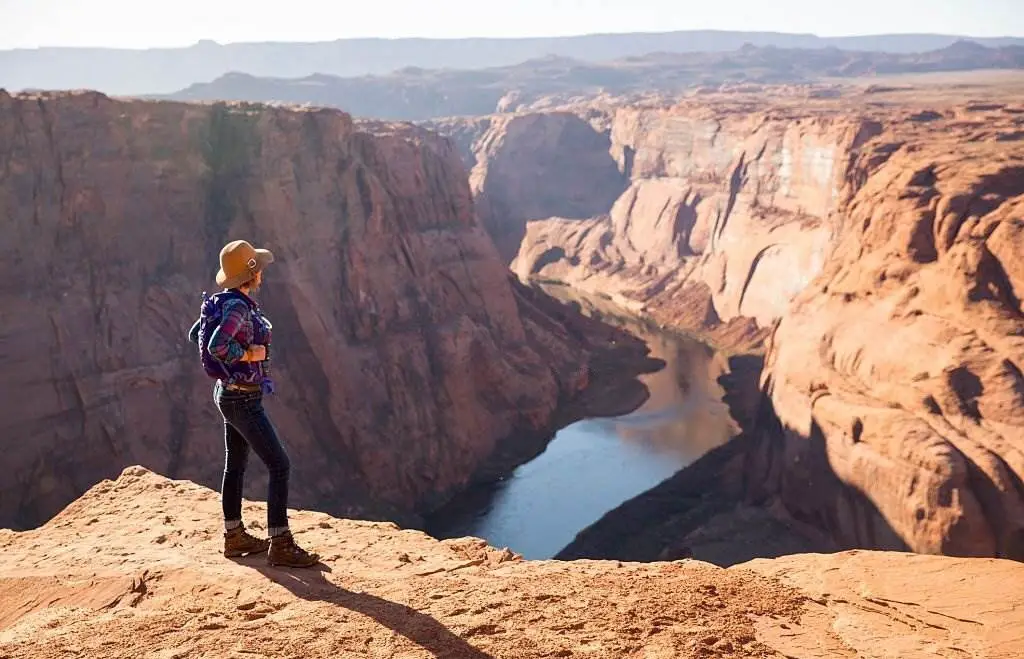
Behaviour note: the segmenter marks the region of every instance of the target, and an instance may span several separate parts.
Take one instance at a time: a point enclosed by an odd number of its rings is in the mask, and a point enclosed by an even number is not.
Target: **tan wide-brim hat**
[[[253,278],[269,264],[274,261],[273,253],[265,249],[256,249],[249,242],[242,240],[235,240],[224,246],[220,253],[220,268],[216,275],[216,283],[223,288],[235,288],[249,281]]]

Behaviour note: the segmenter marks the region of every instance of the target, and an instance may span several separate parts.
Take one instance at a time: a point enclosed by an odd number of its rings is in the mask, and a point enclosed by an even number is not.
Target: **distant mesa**
[[[697,30],[654,33],[595,34],[567,37],[489,39],[341,39],[317,42],[220,43],[212,39],[202,39],[188,47],[143,49],[91,48],[47,48],[0,51],[0,85],[15,92],[30,87],[55,90],[85,88],[118,95],[167,94],[239,69],[258,77],[299,78],[318,73],[349,77],[401,73],[407,77],[414,74],[405,67],[423,69],[415,74],[432,71],[476,70],[512,67],[541,57],[550,65],[572,65],[568,60],[590,63],[625,62],[657,52],[706,58],[716,53],[756,52],[752,48],[772,47],[784,52],[794,49],[823,53],[830,47],[847,52],[902,54],[923,53],[951,47],[977,52],[977,45],[995,47],[1024,45],[1024,38],[977,38],[960,35],[909,34],[848,37],[820,37],[810,34]]]
[[[675,52],[666,49],[601,61],[549,51],[510,65],[474,69],[464,60],[457,68],[408,65],[379,75],[343,76],[323,71],[300,77],[224,75],[207,83],[194,84],[165,97],[181,100],[230,100],[256,102],[280,101],[335,106],[358,116],[390,120],[428,120],[452,116],[482,115],[505,110],[547,107],[604,95],[705,93],[722,91],[724,84],[735,93],[751,93],[763,85],[810,85],[837,78],[851,79],[878,75],[1024,68],[1024,46],[987,47],[973,41],[958,40],[936,49],[909,53],[840,49],[829,43],[796,49],[748,40],[733,51]],[[514,104],[508,93],[515,90]]]
[[[955,42],[944,49],[940,49],[950,53],[984,53],[989,49],[975,41],[966,39],[960,39]]]

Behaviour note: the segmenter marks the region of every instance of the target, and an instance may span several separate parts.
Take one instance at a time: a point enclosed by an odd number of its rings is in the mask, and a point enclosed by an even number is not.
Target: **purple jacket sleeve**
[[[240,342],[242,331],[249,312],[245,304],[239,301],[233,300],[225,303],[223,310],[223,319],[210,338],[208,348],[209,354],[226,365],[232,365],[241,360],[245,353],[246,347]]]

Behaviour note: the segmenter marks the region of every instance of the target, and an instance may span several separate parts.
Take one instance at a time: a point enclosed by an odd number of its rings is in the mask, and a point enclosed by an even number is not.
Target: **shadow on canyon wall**
[[[515,257],[526,234],[526,224],[531,221],[553,218],[584,220],[608,214],[616,201],[627,189],[629,181],[611,153],[611,139],[608,131],[600,132],[579,116],[568,112],[553,112],[495,118],[489,130],[480,139],[478,164],[470,174],[471,185],[476,193],[477,209],[503,260],[508,263]]]

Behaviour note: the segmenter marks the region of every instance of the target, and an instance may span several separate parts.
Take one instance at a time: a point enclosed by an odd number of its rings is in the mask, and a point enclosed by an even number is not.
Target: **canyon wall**
[[[546,218],[534,213],[512,266],[519,277],[558,281],[608,298],[664,325],[698,332],[729,350],[760,350],[767,339],[764,373],[744,437],[733,447],[679,475],[683,482],[664,490],[687,493],[680,507],[695,505],[696,483],[712,484],[726,500],[764,507],[828,536],[814,541],[838,547],[909,548],[920,552],[1024,558],[1024,348],[1022,211],[1024,207],[1024,104],[898,100],[882,96],[801,102],[726,97],[654,107],[610,108],[598,120],[590,107],[577,113],[609,142],[609,153],[629,183],[622,195],[591,219]],[[631,556],[581,550],[599,545],[584,538],[562,556]],[[475,171],[498,177],[484,169],[489,153],[477,147]],[[613,520],[604,525],[620,536],[625,526]],[[504,220],[515,224],[527,213],[508,213]]]
[[[670,325],[699,329],[725,343],[749,346],[764,338],[763,329],[783,314],[790,300],[819,273],[833,242],[839,193],[845,179],[851,150],[880,130],[878,122],[825,110],[808,114],[785,108],[734,102],[723,108],[692,104],[616,107],[598,103],[568,111],[499,115],[484,120],[431,122],[432,127],[457,139],[485,223],[505,256],[517,251],[510,265],[519,277],[564,282],[584,291],[609,296],[620,304]]]
[[[1024,306],[1024,147],[1020,140],[1022,105],[1009,110],[952,108],[920,124],[913,113],[890,121],[885,132],[856,153],[844,192],[843,223],[832,254],[819,277],[797,297],[772,334],[762,387],[783,427],[770,480],[791,514],[827,530],[844,546],[875,546],[892,531],[908,546],[920,552],[1024,558]],[[816,477],[823,469],[835,474],[840,486]],[[863,495],[851,498],[844,489]]]
[[[279,392],[266,405],[293,459],[293,504],[353,516],[388,516],[407,521],[459,489],[496,453],[524,437],[547,434],[558,403],[574,396],[585,382],[586,340],[546,317],[541,304],[524,304],[484,229],[479,225],[464,171],[450,142],[410,126],[358,124],[339,111],[112,100],[97,93],[13,96],[0,91],[0,213],[7,229],[0,238],[0,439],[7,477],[0,481],[0,525],[18,528],[40,523],[100,479],[136,462],[176,477],[216,485],[223,465],[223,441],[210,387],[184,334],[199,312],[200,291],[212,289],[219,248],[239,236],[276,252],[260,298],[275,327],[274,370]],[[261,496],[265,472],[253,457],[247,492]]]
[[[671,109],[617,109],[610,125],[611,154],[631,183],[603,215],[580,223],[559,219],[530,222],[513,268],[519,275],[559,280],[588,291],[614,293],[635,308],[667,306],[660,315],[672,321],[671,302],[684,287],[706,289],[717,319],[726,320],[745,315],[764,327],[783,314],[790,300],[818,274],[830,248],[834,214],[850,150],[877,130],[877,125],[844,116],[788,116],[782,112],[746,112],[742,107],[719,113],[679,106]]]
[[[474,124],[485,130],[471,145],[473,162],[470,174],[470,184],[484,223],[504,259],[511,261],[522,244],[527,221],[538,218],[556,217],[583,220],[604,212],[624,190],[627,181],[610,154],[610,141],[575,113],[554,113],[496,116],[485,124]],[[461,132],[455,132],[457,143],[465,144],[468,140]]]

